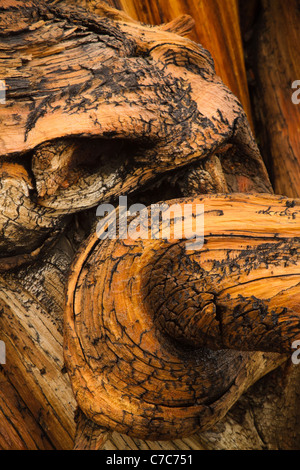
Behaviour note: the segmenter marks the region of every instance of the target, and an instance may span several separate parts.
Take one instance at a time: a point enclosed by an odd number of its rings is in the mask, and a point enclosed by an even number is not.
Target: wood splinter
[[[266,372],[259,369],[250,351],[262,351],[266,353],[288,353],[292,351],[292,342],[300,338],[300,201],[269,195],[228,194],[169,201],[169,204],[204,204],[205,244],[201,250],[186,250],[187,239],[149,239],[101,240],[93,233],[77,255],[69,278],[65,316],[65,358],[77,403],[88,419],[104,427],[144,439],[173,439],[205,430],[223,417],[244,391]],[[183,221],[185,232],[193,222],[193,215]],[[175,228],[183,219],[177,217],[171,221]],[[141,227],[141,236],[148,234],[149,226]]]

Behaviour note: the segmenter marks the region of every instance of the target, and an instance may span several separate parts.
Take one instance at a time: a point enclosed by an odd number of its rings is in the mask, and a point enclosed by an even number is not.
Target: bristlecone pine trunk
[[[300,449],[299,366],[292,364],[293,341],[300,340],[300,240],[299,147],[296,138],[300,107],[287,113],[289,82],[275,69],[283,58],[293,72],[292,42],[297,33],[297,20],[285,31],[285,16],[297,17],[296,0],[291,8],[277,2],[248,2],[240,11],[252,65],[255,111],[252,115],[247,82],[237,0],[155,0],[43,0],[1,0],[0,5],[0,77],[6,88],[0,107],[0,340],[6,345],[6,363],[0,366],[0,449],[94,449]],[[122,207],[116,208],[121,195],[128,196],[127,204],[174,204],[174,214],[163,205],[161,222],[150,235],[149,220],[131,213],[129,223],[143,238],[100,239],[108,227],[95,212],[100,203],[112,204],[111,223],[122,221]],[[204,210],[204,246],[200,249],[189,241],[198,213]],[[274,183],[275,195],[252,131],[263,133],[262,147]],[[164,213],[170,216],[172,230],[165,240],[159,236],[164,229]],[[183,229],[180,215],[188,203],[191,208],[179,241],[174,235]],[[282,140],[275,123],[277,119],[289,128]],[[254,43],[249,44],[249,31],[259,28]],[[260,85],[268,79],[274,90]],[[270,56],[266,51],[272,47],[277,52]],[[271,100],[272,91],[279,100]]]

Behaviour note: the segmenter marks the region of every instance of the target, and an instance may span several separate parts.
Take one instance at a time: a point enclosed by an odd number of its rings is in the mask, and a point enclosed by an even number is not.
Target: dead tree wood
[[[220,192],[272,193],[271,185],[245,114],[239,102],[215,73],[211,56],[204,48],[185,37],[193,23],[187,16],[158,27],[147,27],[100,2],[80,2],[81,6],[60,2],[6,1],[1,5],[0,72],[7,85],[7,105],[1,106],[0,139],[2,199],[0,236],[2,281],[1,300],[5,314],[1,320],[1,329],[7,338],[10,359],[5,370],[9,381],[23,400],[36,423],[45,433],[54,448],[72,448],[75,432],[75,401],[62,364],[62,325],[63,293],[68,269],[76,250],[79,258],[84,254],[84,247],[78,245],[93,228],[94,207],[101,202],[115,201],[120,194],[130,194],[133,199],[139,194],[149,202],[170,198]],[[239,375],[240,345],[232,344],[238,350],[230,352],[233,376],[238,377],[236,391],[214,414],[219,420],[246,389],[259,378],[286,360],[285,356],[266,352],[249,352],[244,362],[245,372]],[[79,414],[75,448],[99,448],[108,436],[89,421],[85,422]],[[115,428],[141,437],[172,438],[195,432],[198,428],[190,423],[180,432],[175,420],[174,430],[131,428]],[[164,444],[130,440],[114,433],[106,445],[120,447],[120,439],[127,439],[128,447],[159,446]],[[230,48],[230,60],[237,61],[242,87],[244,72],[239,46]],[[168,442],[169,447],[203,446],[195,440]],[[68,360],[71,375],[76,360],[75,356]],[[285,352],[285,342],[277,343],[280,352]],[[286,211],[298,202],[287,200]],[[220,354],[212,349],[210,353],[217,360]],[[226,14],[221,25],[232,20]],[[48,445],[34,439],[38,446]],[[245,103],[246,87],[242,95]]]

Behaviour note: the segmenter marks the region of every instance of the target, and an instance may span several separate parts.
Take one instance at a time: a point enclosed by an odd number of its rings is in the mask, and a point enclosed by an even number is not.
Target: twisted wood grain
[[[2,107],[0,154],[6,158],[17,153],[23,153],[43,144],[33,158],[33,168],[40,204],[64,213],[90,207],[103,198],[119,192],[129,192],[162,173],[198,160],[215,152],[223,152],[224,145],[229,142],[240,149],[239,160],[245,158],[252,167],[251,171],[260,183],[262,192],[270,189],[267,175],[241,105],[216,74],[211,54],[200,45],[180,35],[190,28],[189,18],[161,27],[154,27],[102,17],[76,6],[32,1],[25,6],[19,2],[20,30],[15,25],[15,10],[5,2],[0,47],[4,53],[0,63],[1,75],[7,84],[7,105]],[[80,142],[58,140],[69,136],[101,138],[97,148],[91,152]],[[109,163],[105,158],[106,138],[115,141],[113,149],[119,154],[117,159],[109,155]],[[123,140],[138,144],[128,150],[126,157],[122,153]],[[93,172],[85,160],[92,152]],[[13,60],[8,62],[10,49],[14,49]],[[47,148],[44,141],[52,141]],[[75,197],[79,190],[82,198]]]
[[[88,418],[107,428],[145,439],[166,439],[182,437],[208,428],[221,418],[249,386],[269,369],[278,365],[278,356],[254,354],[247,351],[264,351],[268,353],[286,353],[291,351],[291,343],[298,338],[300,330],[299,305],[300,275],[298,262],[300,245],[299,201],[273,196],[219,195],[175,202],[180,203],[205,203],[205,230],[206,242],[202,250],[186,250],[186,240],[100,240],[93,233],[76,257],[69,279],[65,315],[65,358],[77,402]],[[181,218],[175,218],[173,224],[182,224]],[[141,233],[147,233],[149,228],[146,224]]]
[[[276,193],[292,197],[299,197],[300,191],[300,141],[299,137],[300,129],[300,111],[299,96],[300,56],[299,40],[300,34],[300,19],[299,2],[295,0],[287,2],[264,0],[261,3],[259,21],[255,25],[254,34],[249,46],[250,63],[254,80],[252,86],[252,91],[257,133],[260,139],[260,145],[262,153],[267,163],[270,176]],[[296,87],[292,88],[293,82],[297,82]]]

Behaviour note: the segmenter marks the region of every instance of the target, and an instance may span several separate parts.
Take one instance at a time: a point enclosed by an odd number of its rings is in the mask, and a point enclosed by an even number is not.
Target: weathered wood
[[[255,28],[250,49],[252,70],[254,74],[253,93],[257,134],[260,139],[260,146],[268,167],[274,187],[276,193],[286,195],[290,197],[299,197],[300,193],[300,104],[292,101],[292,95],[299,90],[300,81],[296,88],[292,88],[292,84],[300,78],[300,49],[299,45],[300,31],[300,18],[299,3],[295,0],[287,2],[263,0],[261,4],[260,19]]]
[[[239,99],[243,105],[250,122],[252,118],[244,61],[244,55],[239,24],[238,1],[234,0],[225,1],[219,0],[146,0],[141,3],[139,0],[107,0],[108,4],[123,10],[133,18],[147,24],[157,25],[170,22],[181,15],[190,15],[194,20],[195,24],[193,30],[189,33],[189,37],[209,50],[215,62],[216,72]],[[84,0],[75,0],[93,9],[96,1]]]
[[[246,49],[248,69],[256,119],[256,131],[276,192],[292,196],[299,196],[299,186],[295,181],[299,172],[299,165],[297,154],[297,110],[292,111],[290,104],[295,89],[291,89],[292,82],[296,79],[292,74],[297,73],[297,58],[299,49],[297,45],[298,13],[294,7],[294,1],[287,4],[276,2],[259,2],[253,0],[248,2],[240,2],[242,26]],[[247,449],[298,449],[300,444],[299,421],[299,368],[288,361],[287,365],[283,366],[264,378],[252,387],[250,392],[245,394],[237,405],[227,415],[223,428],[229,426],[237,434],[222,432],[222,423],[202,438],[208,445],[211,439],[215,444],[215,448],[239,448],[236,443]],[[273,172],[273,156],[278,161],[274,163],[277,171]]]
[[[91,421],[86,419],[85,415],[79,410],[75,418],[76,425],[77,423],[76,430],[75,441],[74,445],[73,450],[101,450],[106,442],[110,436],[110,434],[107,429],[99,427],[95,423]]]
[[[16,390],[9,381],[5,375],[3,369],[0,372],[0,450],[54,450],[53,446],[49,441],[44,431],[38,424],[29,410],[27,405],[22,399]]]
[[[43,248],[50,246],[59,235],[65,226],[67,221],[66,217],[58,216],[51,209],[41,208],[32,198],[31,192],[34,188],[32,182],[26,169],[22,165],[14,163],[1,161],[0,166],[1,194],[0,195],[0,251],[2,255],[0,258],[0,271],[15,267],[38,257]]]
[[[0,62],[1,74],[7,85],[7,104],[1,106],[1,136],[0,147],[3,181],[6,189],[2,195],[2,244],[7,256],[2,260],[3,270],[38,256],[49,234],[63,226],[65,214],[92,207],[103,200],[134,191],[169,171],[195,164],[192,174],[199,173],[199,184],[194,176],[185,179],[195,181],[193,192],[218,190],[239,191],[270,191],[270,184],[261,158],[240,104],[215,74],[210,54],[199,45],[180,36],[190,29],[190,21],[186,17],[156,28],[124,21],[121,13],[100,6],[107,17],[102,17],[71,5],[31,1],[24,9],[20,1],[17,10],[4,1],[0,43],[2,57]],[[22,154],[23,164],[16,164],[12,161],[17,153]],[[30,236],[30,243],[24,241],[24,235]],[[191,184],[187,182],[187,188],[182,191],[184,196]],[[93,144],[82,136],[94,138]],[[15,20],[16,14],[19,18],[19,30]],[[122,21],[110,19],[120,16]]]
[[[10,259],[1,260],[3,269],[39,258],[39,263],[3,276],[4,281],[15,287],[12,298],[17,295],[19,311],[25,313],[22,320],[7,299],[8,288],[3,289],[5,311],[10,310],[10,316],[1,320],[9,342],[9,353],[13,361],[7,365],[8,376],[39,426],[47,432],[47,437],[56,448],[66,447],[72,447],[75,431],[73,397],[61,369],[62,289],[70,260],[63,257],[70,249],[65,246],[62,252],[63,261],[44,256],[43,246],[52,227],[63,228],[66,214],[89,208],[122,194],[145,190],[145,185],[161,184],[159,191],[150,189],[145,198],[166,199],[165,181],[178,189],[180,197],[205,193],[241,191],[256,192],[271,192],[271,187],[261,158],[240,105],[214,74],[210,55],[199,46],[180,36],[188,34],[193,23],[187,16],[155,28],[143,26],[122,13],[95,2],[84,2],[90,11],[66,5],[62,2],[22,2],[6,2],[2,4],[1,71],[8,84],[7,97],[9,105],[0,108],[3,117],[0,141],[2,168],[6,169],[2,177],[16,202],[14,208],[4,205],[2,227],[11,222],[11,210],[22,217],[16,219],[19,228],[29,225],[32,247],[27,246],[22,239],[14,245],[12,238],[18,237],[18,230],[12,224],[10,241],[2,237],[0,243],[11,246]],[[282,362],[285,356],[248,352],[244,371],[239,377],[237,389],[227,403],[221,403],[215,414],[219,418],[249,385]],[[138,448],[179,448],[203,447],[198,436],[194,440],[163,443],[136,440],[113,433],[104,446]],[[87,422],[79,421],[76,448],[104,445],[94,435],[95,428]],[[18,356],[23,343],[29,348],[29,364],[33,371],[23,387],[25,369]],[[240,76],[244,78],[238,39],[238,47],[230,46],[229,58],[238,64]],[[48,384],[44,373],[37,372],[41,357],[45,358],[46,369],[59,386],[52,395],[53,379]],[[35,228],[31,220],[31,210],[44,225],[44,238]],[[231,19],[224,3],[224,15],[220,15],[220,23],[230,30]],[[33,300],[35,317],[32,324],[40,323],[31,330],[31,315],[27,316],[28,299]],[[52,338],[58,343],[49,356],[44,346]],[[57,271],[61,271],[58,292],[53,292]],[[58,416],[36,411],[53,407]],[[244,354],[232,351],[232,365]],[[51,336],[41,327],[51,323]],[[71,226],[71,233],[77,236],[78,226]],[[15,341],[14,332],[17,327],[21,337]],[[218,66],[222,74],[222,59],[219,53]],[[22,199],[29,215],[24,218]],[[238,37],[234,11],[234,36]],[[223,40],[216,38],[217,50]],[[52,252],[59,254],[59,244]],[[212,27],[205,34],[214,34]],[[19,172],[10,172],[16,165]],[[34,337],[38,332],[41,342]]]
[[[19,427],[20,439],[0,441],[3,449],[10,449],[12,445],[17,450],[22,450],[27,444],[29,449],[42,449],[46,446],[56,449],[72,449],[75,432],[74,414],[77,407],[64,365],[62,344],[64,296],[64,283],[69,265],[78,244],[86,236],[86,232],[82,229],[80,221],[74,221],[49,252],[41,254],[34,264],[21,267],[12,271],[2,273],[0,299],[2,314],[0,321],[0,336],[7,346],[7,361],[3,366],[6,382],[2,381],[0,387],[4,395],[12,387],[17,398],[11,402],[11,412],[16,416],[16,433]],[[14,407],[17,400],[22,404],[24,410],[20,417]],[[11,428],[7,430],[7,436],[14,436],[14,428],[12,423]],[[88,217],[83,217],[83,222],[87,231],[89,226]],[[9,424],[4,416],[2,423],[5,428]],[[30,432],[31,441],[27,439],[26,426]]]
[[[1,279],[0,286],[0,304],[2,313],[0,317],[0,328],[6,345],[7,359],[5,366],[5,371],[10,381],[28,407],[32,415],[46,432],[48,438],[57,449],[71,449],[73,445],[74,433],[75,429],[73,415],[75,406],[70,384],[66,376],[62,371],[64,365],[62,355],[62,337],[53,321],[36,300],[22,286],[15,283],[10,278],[10,284]]]
[[[68,286],[65,320],[65,358],[77,402],[88,418],[105,427],[144,439],[167,439],[187,436],[199,430],[205,430],[223,417],[244,391],[266,372],[263,367],[273,368],[285,358],[275,356],[268,359],[240,351],[291,352],[293,341],[298,339],[300,331],[299,302],[300,273],[297,263],[300,247],[299,201],[267,195],[258,196],[229,195],[170,201],[177,204],[194,203],[194,217],[198,211],[196,204],[205,204],[205,248],[201,250],[188,248],[187,238],[163,240],[150,239],[148,220],[142,225],[139,232],[145,240],[107,240],[100,242],[96,233],[92,234],[77,256],[72,268]],[[194,218],[184,219],[184,233],[189,233]],[[182,225],[182,218],[178,216],[173,220],[175,231]],[[229,349],[238,350],[239,354],[233,354]]]
[[[223,146],[229,142],[240,149],[240,155],[236,156],[237,162],[243,160],[246,152],[251,166],[246,182],[256,178],[262,192],[269,190],[268,178],[240,105],[214,73],[211,55],[197,44],[172,32],[174,26],[151,28],[130,23],[116,22],[64,4],[56,6],[31,3],[36,22],[29,35],[16,34],[14,21],[14,37],[9,36],[11,26],[5,25],[1,46],[7,57],[11,47],[15,49],[16,60],[7,69],[5,57],[2,70],[7,86],[7,105],[3,109],[0,153],[5,156],[27,151],[45,141],[75,135],[106,138],[110,136],[120,148],[123,141],[140,142],[135,148],[126,146],[115,161],[101,150],[101,141],[93,158],[94,171],[84,169],[83,141],[75,153],[71,143],[62,156],[60,141],[42,147],[33,158],[33,171],[36,178],[40,204],[61,213],[72,212],[93,206],[104,198],[135,190],[137,185],[145,184],[163,172],[191,163],[214,152],[223,152]],[[41,180],[40,171],[47,169],[47,184]],[[53,163],[53,156],[56,152],[61,158]],[[27,76],[23,84],[16,76]],[[76,199],[79,190],[82,197]],[[26,15],[31,10],[28,5]],[[82,30],[89,32],[83,36]]]

